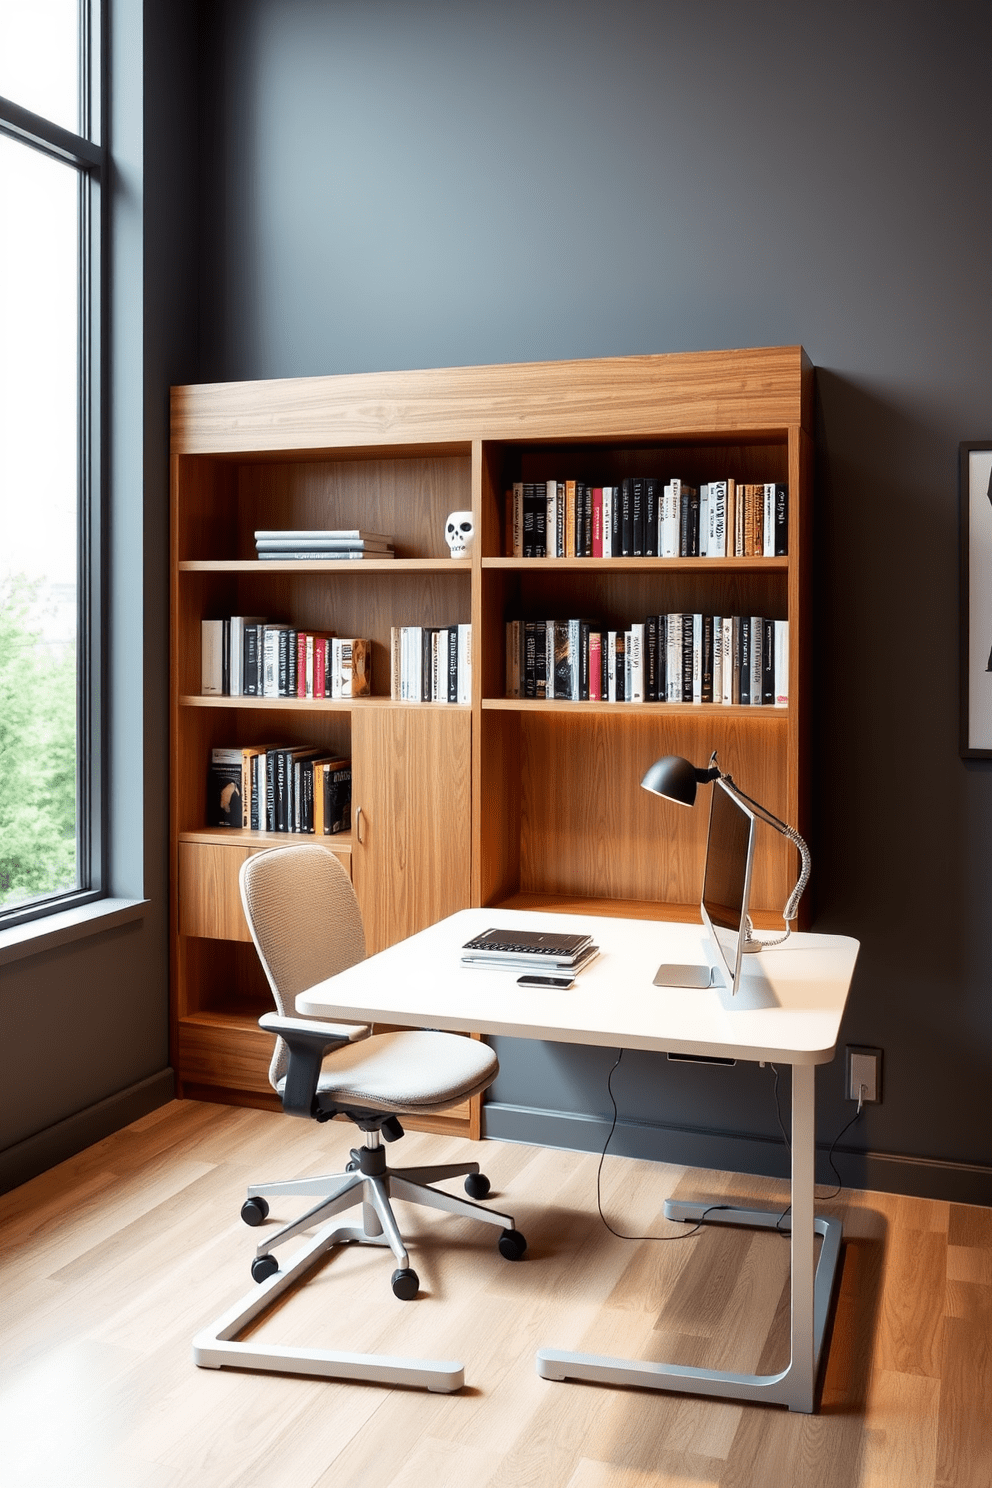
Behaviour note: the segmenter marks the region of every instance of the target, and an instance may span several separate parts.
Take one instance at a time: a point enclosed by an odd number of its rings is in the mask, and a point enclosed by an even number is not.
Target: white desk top
[[[824,1064],[832,1058],[859,948],[857,940],[840,936],[796,933],[782,946],[746,958],[742,987],[734,999],[725,988],[693,989],[655,988],[651,982],[660,963],[706,963],[703,925],[487,909],[466,909],[299,995],[296,1008],[303,1015],[358,1021],[376,1021],[555,1041],[799,1064]],[[581,930],[592,933],[602,952],[569,990],[517,987],[516,972],[470,970],[459,963],[464,942],[488,928]]]

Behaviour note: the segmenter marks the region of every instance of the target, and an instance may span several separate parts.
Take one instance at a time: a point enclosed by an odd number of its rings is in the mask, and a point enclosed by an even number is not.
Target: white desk
[[[704,990],[656,988],[651,984],[659,963],[705,961],[702,925],[479,909],[463,911],[298,996],[300,1014],[358,1021],[379,1021],[565,1042],[773,1062],[792,1065],[791,1358],[780,1374],[760,1376],[543,1349],[538,1353],[537,1371],[548,1379],[572,1378],[786,1404],[793,1410],[810,1413],[842,1236],[839,1222],[814,1218],[814,1078],[816,1065],[832,1060],[859,946],[848,937],[796,934],[783,946],[748,958],[742,989],[733,1000],[722,987]],[[489,926],[590,931],[603,952],[569,991],[518,988],[514,974],[468,969],[460,965],[460,947]],[[705,1222],[774,1228],[782,1211],[730,1209],[708,1212]],[[696,1223],[706,1206],[671,1202],[664,1209],[669,1218]],[[824,1238],[814,1274],[814,1235]]]

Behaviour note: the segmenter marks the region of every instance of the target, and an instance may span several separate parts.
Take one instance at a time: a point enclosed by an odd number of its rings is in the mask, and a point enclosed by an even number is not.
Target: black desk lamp
[[[643,788],[659,796],[685,806],[693,806],[699,784],[720,780],[727,789],[754,812],[757,817],[789,839],[799,851],[801,860],[800,876],[784,908],[785,933],[771,940],[755,939],[750,916],[746,916],[747,936],[742,949],[746,952],[757,952],[767,947],[782,943],[791,934],[791,922],[795,920],[799,902],[811,873],[811,857],[807,846],[800,834],[746,794],[727,772],[722,771],[717,763],[717,753],[713,751],[708,769],[696,768],[682,756],[667,756],[656,761],[645,774],[641,782]]]

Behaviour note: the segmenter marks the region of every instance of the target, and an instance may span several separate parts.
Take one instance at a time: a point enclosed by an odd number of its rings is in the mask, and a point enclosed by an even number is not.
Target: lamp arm
[[[785,933],[770,940],[759,940],[755,937],[751,920],[747,916],[748,945],[745,949],[756,951],[783,943],[791,933],[791,923],[796,917],[798,906],[811,874],[811,856],[806,842],[797,831],[747,795],[726,772],[721,772],[720,778],[755,811],[759,818],[789,839],[799,852],[801,861],[800,874],[783,911],[783,918],[786,926]]]

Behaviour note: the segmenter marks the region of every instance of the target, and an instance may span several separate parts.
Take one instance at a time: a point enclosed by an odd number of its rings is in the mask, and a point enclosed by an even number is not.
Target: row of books
[[[610,629],[591,619],[510,620],[506,626],[506,696],[579,701],[701,703],[732,705],[787,705],[789,694],[789,658],[788,621],[752,616],[723,617],[696,613],[654,615],[625,629]]]
[[[404,626],[391,628],[391,698],[395,701],[469,704],[471,699],[472,657],[472,626],[465,623],[442,626]]]
[[[341,638],[325,632],[306,631],[257,616],[234,616],[223,619],[206,619],[201,622],[201,694],[255,697],[344,698],[370,696],[372,683],[372,642],[364,638]]]
[[[286,529],[282,530],[256,530],[254,535],[257,556],[260,561],[311,560],[334,561],[372,559],[390,559],[395,556],[392,536],[368,532],[361,529],[332,529],[314,530]]]
[[[328,755],[325,750],[309,745],[266,744],[237,748],[216,747],[211,750],[207,795],[207,825],[283,833],[293,832],[332,835],[351,829],[351,759]]]
[[[788,486],[780,483],[742,483],[730,478],[694,486],[682,480],[632,477],[612,486],[592,486],[579,481],[516,482],[506,494],[505,552],[511,557],[784,557],[788,551]]]

